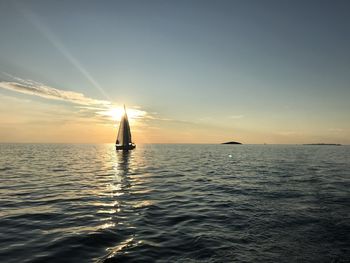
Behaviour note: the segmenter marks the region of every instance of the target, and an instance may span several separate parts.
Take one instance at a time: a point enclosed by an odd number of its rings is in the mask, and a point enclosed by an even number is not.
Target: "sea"
[[[128,152],[116,152],[113,144],[0,144],[0,263],[50,262],[94,262],[98,263],[125,262],[350,262],[350,146],[284,145],[193,145],[189,144],[139,145],[135,150]]]

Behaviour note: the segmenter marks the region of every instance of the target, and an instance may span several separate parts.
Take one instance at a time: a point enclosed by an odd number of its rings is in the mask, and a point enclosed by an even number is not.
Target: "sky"
[[[249,144],[267,143],[271,144],[330,143],[350,144],[350,2],[346,0],[327,1],[243,0],[192,1],[188,0],[108,1],[0,0],[0,142],[111,143],[115,141],[122,105],[127,106],[134,143],[217,143],[234,140]]]

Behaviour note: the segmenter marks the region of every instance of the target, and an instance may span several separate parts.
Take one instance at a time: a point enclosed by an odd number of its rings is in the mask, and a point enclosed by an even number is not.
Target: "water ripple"
[[[350,241],[350,147],[265,146],[243,145],[238,147],[230,145],[140,145],[136,150],[129,153],[115,152],[112,145],[100,145],[0,144],[0,258],[1,262],[211,262],[346,262],[350,257],[348,245]]]

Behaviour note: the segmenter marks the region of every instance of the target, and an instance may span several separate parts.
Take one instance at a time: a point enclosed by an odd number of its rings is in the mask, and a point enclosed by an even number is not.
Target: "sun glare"
[[[124,109],[121,107],[112,107],[105,111],[99,112],[99,114],[110,118],[115,121],[119,121],[124,114]],[[126,112],[128,116],[129,120],[134,120],[142,117],[146,115],[146,112],[144,111],[139,110],[135,109],[127,109]]]

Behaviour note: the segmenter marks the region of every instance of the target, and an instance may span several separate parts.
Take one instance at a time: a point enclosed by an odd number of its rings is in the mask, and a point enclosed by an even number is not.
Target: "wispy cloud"
[[[112,103],[104,100],[98,100],[87,97],[83,94],[78,92],[62,90],[45,85],[44,84],[29,80],[24,80],[19,78],[15,78],[16,81],[0,81],[0,87],[9,90],[31,95],[33,95],[48,99],[59,100],[81,105],[108,105]]]

